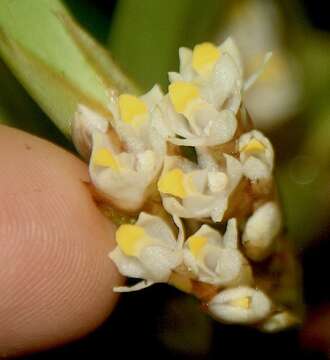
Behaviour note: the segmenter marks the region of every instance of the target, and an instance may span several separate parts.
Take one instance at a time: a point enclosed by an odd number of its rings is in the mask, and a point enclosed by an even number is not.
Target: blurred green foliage
[[[66,9],[59,0],[32,0],[16,1],[2,0],[0,14],[0,53],[3,59],[19,80],[39,105],[65,135],[70,137],[70,124],[78,103],[83,102],[104,115],[111,117],[107,105],[107,91],[112,87],[129,89],[135,91],[134,85],[129,82],[104,51],[85,33],[72,21]]]
[[[225,4],[224,0],[205,0],[201,1],[183,0],[171,0],[163,1],[145,0],[141,1],[129,0],[120,0],[116,7],[109,35],[109,47],[118,61],[130,75],[140,83],[145,90],[150,88],[157,82],[165,88],[167,81],[167,72],[178,68],[178,47],[183,46],[193,47],[197,43],[210,39],[214,30],[217,26],[220,14]]]

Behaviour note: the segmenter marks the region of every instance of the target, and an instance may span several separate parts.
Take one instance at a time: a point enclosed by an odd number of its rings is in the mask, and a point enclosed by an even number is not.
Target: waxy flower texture
[[[232,39],[228,39],[218,47],[210,43],[202,43],[191,49],[183,48],[179,49],[180,71],[169,73],[170,83],[166,94],[156,85],[145,95],[119,94],[109,90],[109,108],[114,116],[107,120],[81,104],[78,109],[73,124],[73,140],[80,153],[89,160],[89,170],[93,191],[106,214],[117,224],[116,239],[117,246],[109,255],[122,275],[140,280],[134,285],[115,288],[117,292],[136,291],[157,283],[167,283],[199,298],[211,316],[224,323],[249,324],[265,331],[277,331],[297,323],[299,319],[295,313],[299,275],[291,249],[283,233],[283,221],[273,177],[274,153],[272,145],[265,135],[255,129],[242,101],[244,92],[253,85],[254,78],[244,81],[240,52]]]

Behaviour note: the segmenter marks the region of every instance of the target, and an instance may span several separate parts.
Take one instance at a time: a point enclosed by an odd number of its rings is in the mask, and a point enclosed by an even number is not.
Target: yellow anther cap
[[[251,304],[251,298],[249,297],[244,297],[230,301],[230,305],[244,309],[249,309]]]
[[[193,101],[199,98],[200,96],[199,88],[194,84],[187,82],[179,81],[177,82],[173,82],[169,87],[169,96],[172,103],[176,111],[183,114],[187,111],[189,104]]]
[[[220,50],[215,46],[211,43],[205,42],[194,47],[192,58],[192,67],[198,74],[202,75],[207,73],[211,71],[218,60],[220,56]]]
[[[180,169],[176,168],[176,169],[171,170],[163,175],[161,177],[158,182],[158,190],[162,193],[170,194],[180,198],[182,198],[186,197],[186,191],[184,185],[184,180],[185,174]]]
[[[150,240],[142,227],[137,225],[125,224],[119,227],[116,233],[116,241],[120,249],[125,255],[130,256],[138,256],[142,248],[150,243]]]
[[[93,154],[93,158],[92,160],[94,165],[104,167],[109,167],[114,170],[117,171],[119,170],[119,164],[115,157],[113,155],[108,149],[104,148],[100,148]]]
[[[123,121],[131,125],[139,125],[147,119],[148,115],[148,109],[146,104],[142,100],[135,96],[127,94],[123,94],[119,96],[119,105],[120,115]]]
[[[189,237],[187,241],[188,247],[191,252],[194,256],[194,257],[198,257],[200,255],[201,251],[206,244],[207,243],[207,239],[205,236],[201,236],[198,235],[194,236]]]
[[[265,148],[265,146],[259,141],[255,139],[252,139],[248,144],[243,147],[242,151],[246,153],[255,153],[262,152]]]

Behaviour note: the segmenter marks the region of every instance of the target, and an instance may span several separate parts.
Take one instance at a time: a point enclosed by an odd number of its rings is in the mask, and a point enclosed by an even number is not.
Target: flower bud
[[[242,324],[252,324],[262,320],[271,312],[271,303],[269,299],[262,291],[254,289],[250,287],[241,286],[239,287],[228,289],[221,292],[212,299],[208,305],[210,313],[216,318],[221,321],[229,323]]]
[[[280,231],[282,222],[281,215],[278,205],[273,202],[268,202],[257,209],[250,218],[249,218],[245,227],[242,240],[247,256],[253,260],[258,261],[262,260],[269,255],[272,249],[274,240]]]

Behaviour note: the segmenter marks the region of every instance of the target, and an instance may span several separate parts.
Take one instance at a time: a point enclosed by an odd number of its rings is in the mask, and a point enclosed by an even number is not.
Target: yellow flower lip
[[[189,109],[189,105],[194,101],[200,99],[200,93],[199,88],[195,85],[189,82],[177,81],[170,84],[169,89],[169,96],[175,110],[179,113],[186,115]]]
[[[263,151],[264,151],[265,147],[261,142],[254,138],[248,142],[242,149],[242,152],[247,153],[259,153]]]
[[[221,54],[219,49],[213,44],[208,42],[204,42],[195,46],[193,50],[192,61],[192,66],[195,71],[200,75],[204,75],[210,72],[220,57]]]
[[[104,167],[108,167],[115,171],[119,171],[120,167],[118,160],[115,157],[107,148],[104,147],[99,149],[93,154],[92,159],[93,164],[97,166]]]
[[[204,236],[198,235],[193,235],[187,239],[187,244],[189,249],[195,258],[198,258],[200,255],[202,250],[207,243],[208,239]]]
[[[127,94],[123,94],[119,96],[118,102],[121,119],[126,123],[133,126],[138,126],[145,122],[148,118],[148,110],[147,106],[144,101],[133,95]]]
[[[185,175],[181,169],[177,168],[176,168],[167,172],[161,176],[159,180],[157,185],[158,189],[161,193],[170,194],[180,198],[185,198],[187,195],[187,193],[184,186],[184,179]]]
[[[116,241],[120,249],[125,255],[138,257],[142,248],[150,244],[151,240],[142,227],[137,225],[128,224],[124,224],[119,227],[116,233]]]
[[[246,310],[250,308],[251,304],[251,297],[247,296],[245,297],[244,297],[233,300],[230,301],[230,305],[236,307],[238,307],[242,309],[246,309]]]

